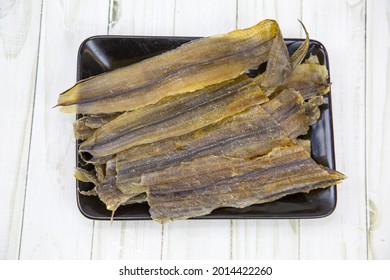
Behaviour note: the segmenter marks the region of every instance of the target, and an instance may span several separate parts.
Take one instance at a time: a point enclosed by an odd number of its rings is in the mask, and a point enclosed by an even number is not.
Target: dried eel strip
[[[278,24],[272,20],[265,20],[250,28],[233,31],[225,35],[213,36],[192,41],[173,50],[128,66],[91,78],[82,81],[60,95],[57,106],[62,106],[61,111],[68,113],[74,113],[91,114],[130,111],[158,102],[164,97],[197,90],[209,85],[219,83],[237,77],[246,70],[267,61],[272,42],[279,30]]]
[[[304,105],[306,114],[309,118],[309,124],[312,125],[316,123],[317,122],[321,115],[321,110],[320,112],[319,106],[323,104],[324,102],[324,100],[322,96],[315,96],[306,101]]]
[[[93,134],[95,130],[99,128],[105,124],[111,121],[119,115],[117,114],[100,114],[98,115],[90,115],[84,116],[80,118],[73,123],[74,133],[74,138],[80,140],[84,140],[91,136]]]
[[[80,145],[80,151],[90,153],[94,158],[103,157],[117,153],[135,146],[158,141],[163,139],[185,134],[195,130],[209,125],[230,116],[243,111],[249,107],[258,104],[265,103],[268,99],[262,92],[260,88],[249,78],[245,76],[240,76],[238,78],[204,88],[198,91],[164,99],[157,103],[146,107],[142,110],[137,110],[123,114],[99,129],[89,138]]]
[[[309,126],[302,99],[298,93],[292,90],[285,90],[272,100],[262,105],[252,107],[243,113],[237,114],[218,123],[183,136],[169,139],[151,144],[136,147],[123,152],[117,155],[117,186],[123,193],[134,193],[145,191],[145,186],[139,183],[141,174],[170,167],[183,161],[187,161],[197,157],[211,154],[247,158],[266,154],[275,147],[291,144],[289,136],[303,135],[308,131]],[[284,128],[278,122],[286,124]]]
[[[286,82],[278,89],[281,90],[288,88],[293,88],[301,93],[302,97],[306,100],[311,98],[315,96],[323,95],[327,94],[330,90],[330,83],[328,83],[328,72],[326,66],[319,64],[318,57],[311,55],[304,63],[297,66],[294,70],[291,75]]]
[[[276,146],[283,146],[290,143],[290,139],[284,135],[277,123],[261,107],[251,108],[248,112],[233,117],[222,125],[213,127],[207,127],[204,131],[195,133],[191,135],[186,135],[185,139],[181,139],[169,141],[172,145],[172,150],[159,154],[147,156],[144,158],[137,160],[127,156],[118,155],[117,159],[123,157],[125,160],[117,160],[117,186],[123,193],[136,193],[145,191],[145,187],[140,182],[140,176],[145,173],[163,169],[178,164],[184,160],[190,160],[197,157],[209,154],[236,155],[249,158],[256,155],[266,153]]]
[[[271,94],[275,89],[285,83],[291,75],[293,71],[303,60],[308,50],[309,44],[309,35],[305,27],[301,21],[300,22],[305,32],[306,36],[305,40],[297,50],[293,54],[290,59],[287,47],[284,42],[284,39],[280,30],[278,32],[274,40],[269,54],[269,58],[267,62],[266,71],[260,75],[254,78],[254,81],[264,90],[267,95]]]
[[[74,177],[78,180],[82,182],[88,182],[92,183],[96,185],[98,184],[98,179],[95,171],[94,170],[90,171],[80,168],[75,168]]]
[[[209,214],[212,210],[222,207],[235,207],[242,208],[253,204],[269,202],[280,198],[286,195],[299,192],[307,192],[313,189],[328,187],[338,183],[346,177],[342,174],[319,165],[310,158],[310,154],[305,151],[303,147],[297,146],[282,148],[276,148],[265,156],[249,160],[233,158],[210,156],[196,159],[190,162],[183,163],[178,166],[159,171],[142,176],[142,184],[150,184],[147,194],[150,211],[153,219],[161,223]]]
[[[127,201],[121,204],[122,205],[128,205],[133,204],[146,202],[147,200],[147,195],[146,193],[142,193],[140,194],[128,199]]]
[[[120,190],[116,188],[116,178],[115,161],[111,160],[106,163],[106,175],[103,181],[97,184],[96,185],[95,190],[100,200],[105,204],[107,209],[113,212],[112,215],[113,215],[117,208],[122,205],[127,204],[137,195],[132,194],[128,195],[123,194]]]
[[[282,128],[290,139],[293,139],[301,135],[305,135],[309,129],[309,120],[306,114],[303,105],[304,100],[299,93],[292,89],[287,89],[278,94],[269,102],[263,104],[262,106],[276,121]],[[298,112],[298,115],[293,113]]]
[[[114,213],[119,206],[145,202],[146,200],[146,193],[134,194],[123,194],[120,190],[116,188],[116,179],[115,160],[109,160],[106,165],[105,177],[100,182],[102,175],[98,175],[104,173],[101,170],[102,166],[99,166],[96,171],[96,173],[92,171],[86,171],[82,169],[76,169],[75,176],[78,180],[85,182],[91,182],[95,184],[95,186],[92,190],[88,191],[80,191],[81,194],[86,195],[91,195],[98,196],[101,201],[106,205],[107,210],[112,211],[112,218]]]

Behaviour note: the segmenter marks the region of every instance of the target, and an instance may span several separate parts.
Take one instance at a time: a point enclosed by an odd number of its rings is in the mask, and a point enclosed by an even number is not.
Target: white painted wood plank
[[[112,224],[108,221],[104,222],[95,222],[95,226],[93,244],[92,259],[145,259],[149,260],[154,259],[160,259],[161,255],[162,233],[162,226],[156,222],[150,221],[145,221],[113,222]]]
[[[237,4],[236,0],[210,0],[212,1],[204,0],[197,1],[187,0],[176,0],[174,35],[177,36],[208,36],[225,33],[236,29],[236,14]]]
[[[145,35],[172,36],[174,23],[174,14],[175,0],[157,0],[139,1],[135,0],[121,1],[113,0],[111,4],[110,25],[109,33],[113,35],[115,34],[126,35]]]
[[[348,179],[338,187],[338,204],[334,213],[326,218],[315,220],[302,220],[300,230],[300,254],[302,259],[365,259],[367,255],[366,236],[365,149],[365,67],[365,4],[363,0],[304,1],[302,18],[312,38],[320,41],[324,44],[328,51],[330,62],[330,70],[332,85],[332,97],[336,160],[337,169],[347,175]]]
[[[187,220],[185,221],[176,221],[164,226],[164,235],[162,257],[164,259],[177,259],[196,260],[213,259],[218,260],[227,259],[231,259],[231,220]]]
[[[302,33],[302,29],[298,19],[301,19],[301,0],[294,0],[290,1],[282,0],[271,1],[265,0],[238,0],[238,5],[237,28],[244,28],[249,27],[265,19],[276,19],[285,38],[300,38]]]
[[[232,240],[232,257],[235,259],[295,259],[299,258],[299,221],[295,220],[239,220],[233,221]],[[238,0],[238,28],[243,28],[251,26],[264,19],[274,19],[278,21],[284,37],[296,38],[301,36],[301,27],[297,19],[301,19],[301,1],[254,1]]]
[[[59,93],[73,85],[75,81],[77,52],[80,44],[85,38],[98,33],[106,33],[108,21],[108,1],[75,1],[44,1],[43,12],[36,99],[33,120],[33,126],[30,161],[28,173],[27,189],[20,258],[25,259],[89,259],[91,252],[92,222],[83,217],[77,208],[75,194],[75,181],[73,174],[75,163],[75,147],[72,130],[72,123],[75,119],[75,115],[66,115],[51,107],[56,104]]]
[[[243,220],[239,221],[233,221],[232,238],[232,259],[285,259],[290,260],[299,258],[299,222],[294,220],[283,220],[279,221],[275,220]]]
[[[230,248],[231,240],[231,222],[227,220],[218,221],[214,220],[203,221],[199,220],[191,220],[187,221],[177,221],[164,226],[163,244],[162,259],[227,259],[231,258],[231,252]],[[225,33],[236,29],[236,1],[190,1],[176,0],[175,23],[174,29],[176,36],[206,36]]]
[[[152,221],[144,221],[114,222],[113,223],[96,221],[95,225],[92,258],[95,259],[160,259],[161,255],[162,233],[163,227],[159,224]],[[162,1],[158,0],[148,1],[114,1],[111,2],[110,25],[109,34],[130,35],[173,35],[174,9],[174,0]]]
[[[390,54],[390,3],[383,0],[381,1],[368,1],[367,10],[367,90],[366,98],[367,136],[367,185],[369,205],[369,224],[368,233],[369,259],[390,259],[390,189],[389,185],[390,179],[390,150],[389,146],[390,140]]]
[[[0,128],[2,132],[0,143],[0,153],[2,157],[0,164],[0,188],[1,192],[0,199],[0,259],[17,259],[18,257],[25,188],[27,170],[28,152],[30,141],[31,121],[34,95],[39,34],[41,2],[37,1],[32,2],[21,0],[13,2],[2,2],[0,13],[0,81],[2,93],[0,95]]]

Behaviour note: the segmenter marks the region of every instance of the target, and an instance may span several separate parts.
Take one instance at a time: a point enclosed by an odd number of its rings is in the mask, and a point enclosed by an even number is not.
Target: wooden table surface
[[[121,0],[87,1],[69,0],[0,0],[0,126],[1,130],[0,193],[0,259],[390,259],[390,144],[390,87],[388,83],[390,72],[390,1],[338,0],[327,1],[295,0],[291,1],[219,0],[198,1],[182,0]],[[222,33],[239,28],[248,27],[265,18],[275,18],[280,24],[284,37],[303,37],[303,32],[297,19],[304,21],[312,39],[320,40],[328,49],[332,82],[333,115],[337,169],[350,177],[338,187],[338,204],[334,213],[326,218],[309,220],[238,220],[178,221],[164,226],[151,221],[103,222],[88,220],[81,215],[76,204],[73,170],[75,162],[75,143],[72,132],[73,115],[66,115],[51,107],[56,104],[58,94],[74,84],[76,75],[76,59],[79,44],[89,36],[107,34],[146,35],[176,35],[203,36]]]

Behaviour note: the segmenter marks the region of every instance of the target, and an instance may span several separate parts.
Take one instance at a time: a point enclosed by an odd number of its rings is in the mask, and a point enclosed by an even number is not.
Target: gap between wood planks
[[[43,0],[41,0],[40,13],[39,28],[38,41],[37,54],[35,74],[34,85],[32,104],[30,131],[28,148],[27,157],[27,161],[26,170],[27,170],[25,179],[24,190],[23,204],[22,213],[20,233],[19,240],[18,256],[18,260],[20,260],[21,251],[22,245],[23,230],[25,211],[26,198],[28,178],[29,175],[28,172],[30,164],[31,145],[32,141],[32,136],[34,119],[36,94],[39,63],[39,57],[41,42],[41,37],[43,10]]]

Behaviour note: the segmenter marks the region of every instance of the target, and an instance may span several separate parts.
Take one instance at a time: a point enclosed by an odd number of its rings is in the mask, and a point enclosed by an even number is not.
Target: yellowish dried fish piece
[[[163,143],[165,147],[170,146],[171,149],[155,153],[150,149],[150,153],[137,149],[142,147],[136,147],[125,152],[118,154],[117,159],[117,187],[125,194],[144,192],[146,187],[141,184],[140,176],[146,173],[167,168],[178,164],[183,161],[188,161],[198,157],[212,154],[216,155],[235,156],[247,158],[265,154],[271,150],[276,146],[284,146],[290,144],[290,140],[285,134],[272,117],[263,109],[259,106],[255,106],[240,114],[234,116],[219,123],[194,132],[175,139],[168,139]],[[158,146],[157,142],[151,145],[147,145],[149,148]],[[137,150],[139,152],[134,159],[131,154],[137,154]],[[143,158],[140,156],[143,151]]]
[[[318,58],[314,56],[308,59],[305,63],[301,64],[295,68],[288,80],[281,86],[279,90],[288,88],[292,88],[300,92],[302,96],[305,100],[315,96],[327,94],[330,90],[330,85],[328,82],[328,72],[326,66],[315,63],[318,62]]]
[[[81,182],[92,183],[95,185],[99,184],[98,183],[98,180],[95,172],[93,171],[95,170],[87,170],[80,168],[76,167],[75,170],[74,177]],[[79,193],[83,195],[90,196],[97,196],[96,190],[95,187],[93,189],[85,191],[78,189]]]
[[[113,114],[107,114],[91,115],[87,115],[80,118],[73,123],[74,133],[75,139],[82,140],[84,140],[90,137],[95,131],[95,130],[99,128],[105,124],[111,121],[119,115],[120,114],[117,113]]]
[[[122,204],[122,205],[126,205],[142,203],[147,201],[147,195],[146,193],[142,193],[140,194],[128,199],[127,201]]]
[[[218,83],[235,78],[251,67],[261,64],[267,60],[274,39],[279,30],[278,24],[273,20],[265,20],[248,29],[236,30],[224,35],[213,36],[192,41],[173,50],[128,66],[81,81],[71,88],[60,95],[57,106],[62,106],[61,111],[68,113],[92,114],[131,111],[159,101],[164,97],[197,90],[209,85]]]
[[[281,31],[279,30],[273,42],[270,52],[269,57],[267,62],[266,71],[254,78],[254,81],[263,89],[264,93],[268,96],[274,92],[276,88],[281,86],[288,80],[292,73],[295,68],[300,65],[307,53],[309,45],[309,35],[305,27],[301,21],[300,22],[306,34],[306,38],[296,51],[290,57],[282,35]]]
[[[142,176],[142,183],[149,186],[147,193],[151,216],[156,221],[164,223],[179,219],[184,219],[209,214],[212,210],[222,207],[235,207],[242,208],[254,204],[269,202],[290,194],[309,191],[318,188],[324,188],[339,183],[346,177],[342,174],[328,169],[317,164],[301,146],[291,146],[283,148],[276,148],[265,156],[249,160],[234,158],[210,156],[196,159],[190,162],[183,163],[178,166],[147,174]]]
[[[76,179],[82,182],[89,182],[95,184],[93,185],[97,185],[98,184],[98,180],[96,176],[96,174],[94,170],[89,171],[78,167],[75,168],[74,176]]]
[[[105,164],[99,165],[100,164],[96,164],[95,166],[94,164],[97,180],[99,183],[103,181],[105,176],[105,171],[106,167]]]
[[[314,96],[304,103],[305,110],[306,114],[309,118],[309,124],[312,125],[317,122],[321,115],[321,112],[319,108],[324,102],[323,96]]]
[[[215,124],[182,136],[168,139],[151,144],[135,147],[120,153],[116,156],[117,172],[117,186],[122,192],[127,194],[145,191],[145,187],[140,182],[140,176],[144,173],[152,172],[176,165],[183,161],[188,161],[200,156],[211,155],[221,155],[233,157],[250,158],[266,154],[277,146],[285,146],[291,144],[289,136],[295,137],[308,131],[309,127],[308,118],[303,107],[303,101],[299,94],[292,90],[285,90],[273,99],[265,104],[254,106],[243,112],[235,115]]]
[[[79,151],[83,152],[87,152],[96,158],[109,156],[133,147],[144,144],[151,143],[164,139],[182,135],[220,121],[225,118],[243,111],[249,107],[266,102],[268,99],[262,92],[260,88],[249,78],[244,75],[234,79],[207,87],[197,91],[167,98],[162,100],[156,104],[150,105],[141,110],[137,110],[123,114],[99,129],[89,138],[80,145]]]
[[[132,198],[137,196],[133,194],[131,195],[127,195],[123,194],[120,190],[116,188],[116,180],[115,161],[111,160],[106,163],[106,175],[103,181],[96,185],[95,190],[99,198],[106,206],[107,210],[112,211],[113,216],[117,208],[127,202]]]
[[[297,138],[297,139],[292,140],[292,142],[294,145],[301,146],[307,153],[311,154],[311,141],[307,139],[301,139]]]
[[[276,121],[282,128],[290,139],[293,139],[301,135],[305,135],[309,129],[309,120],[307,116],[303,105],[304,101],[301,95],[293,89],[286,89],[277,95],[268,102],[263,104],[262,106]],[[294,112],[299,112],[298,114],[294,114]]]

